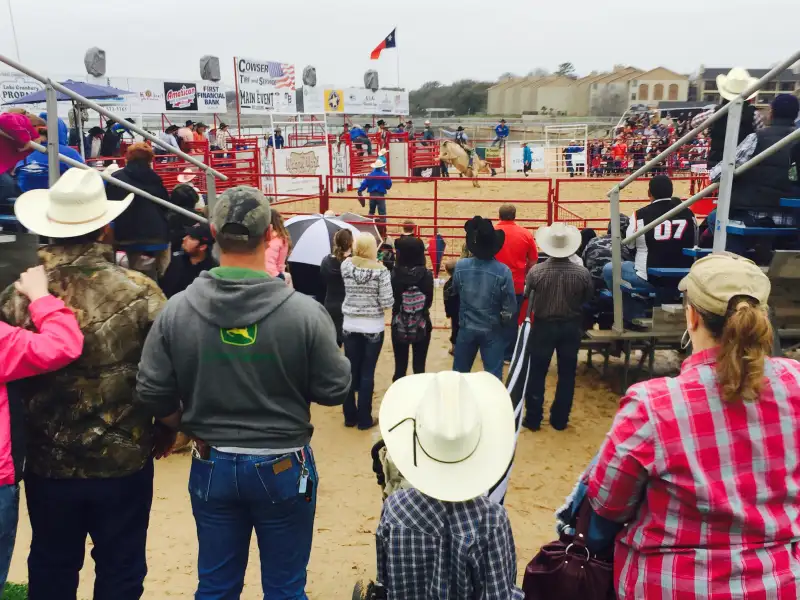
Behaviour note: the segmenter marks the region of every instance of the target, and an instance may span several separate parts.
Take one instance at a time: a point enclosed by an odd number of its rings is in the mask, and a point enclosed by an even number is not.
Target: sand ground
[[[372,472],[369,451],[378,434],[344,428],[340,409],[314,406],[313,419],[316,429],[313,441],[321,477],[312,556],[309,568],[308,596],[313,600],[348,598],[356,579],[375,575],[374,532],[380,515],[381,495]],[[611,424],[619,398],[597,372],[582,365],[578,371],[575,399],[569,430],[559,433],[547,427],[536,433],[525,431],[521,437],[506,506],[510,514],[517,550],[519,579],[537,548],[554,537],[554,511],[562,504],[581,471],[596,452]],[[402,221],[412,215],[421,227],[423,238],[432,233],[435,192],[441,200],[435,210],[441,234],[448,237],[448,253],[460,251],[464,220],[476,214],[495,219],[500,203],[517,202],[519,221],[534,230],[547,216],[548,183],[540,181],[507,181],[487,178],[478,189],[458,180],[437,183],[396,184],[389,197],[390,233],[397,232]],[[196,585],[196,535],[187,488],[190,457],[182,453],[156,463],[155,492],[148,541],[149,574],[145,583],[145,598],[192,598]],[[562,183],[559,192],[564,207],[583,218],[598,219],[588,225],[603,229],[608,218],[608,203],[579,204],[575,201],[602,199],[612,184],[609,180]],[[23,494],[18,535],[9,580],[19,582],[27,580],[26,561],[31,535]],[[446,329],[435,330],[427,365],[428,371],[446,370],[452,366]],[[385,343],[376,374],[375,415],[393,374],[393,357],[390,343]],[[243,599],[261,598],[257,551],[253,542]],[[646,182],[638,182],[623,192],[626,214],[646,202]],[[94,572],[87,542],[86,565],[82,573],[79,598],[90,599]],[[337,212],[360,211],[353,192],[348,198],[331,198],[331,208]],[[678,366],[673,353],[660,353],[658,368],[665,372]],[[435,326],[447,325],[438,296],[432,308]],[[319,202],[310,200],[293,205],[291,211],[317,212]],[[556,366],[554,359],[548,379],[547,405],[553,398]],[[675,192],[685,198],[689,182],[677,182]],[[539,200],[532,204],[521,200]]]
[[[380,515],[381,494],[371,469],[370,449],[378,435],[375,431],[361,432],[344,427],[340,409],[314,406],[313,421],[316,428],[313,443],[321,476],[313,548],[308,574],[308,593],[311,600],[349,599],[353,584],[360,577],[375,576],[374,532]],[[536,433],[525,431],[521,437],[506,505],[510,515],[516,544],[520,581],[526,564],[541,545],[554,537],[554,511],[562,504],[580,473],[599,447],[613,419],[619,398],[595,371],[581,365],[578,372],[575,400],[569,430],[559,433],[547,427]],[[145,583],[145,598],[192,598],[196,585],[196,535],[187,488],[190,457],[185,453],[156,462],[155,494],[148,539],[149,573]],[[26,561],[31,535],[23,494],[18,535],[9,580],[19,582],[27,580]],[[374,412],[377,416],[381,397],[391,382],[394,362],[390,344],[385,344],[377,368]],[[436,330],[427,364],[429,372],[451,368],[446,331]],[[254,541],[242,599],[260,599],[259,556]],[[88,553],[92,547],[88,541],[86,563],[81,575],[79,598],[90,600],[93,583],[93,563]],[[555,384],[555,359],[548,380],[546,408],[551,402]],[[664,353],[659,360],[660,369],[675,368],[675,355]]]

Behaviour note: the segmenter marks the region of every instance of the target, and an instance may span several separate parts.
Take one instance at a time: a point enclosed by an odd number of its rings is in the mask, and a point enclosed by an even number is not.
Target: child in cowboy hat
[[[515,431],[514,415],[511,400],[505,387],[499,380],[485,372],[466,374],[444,372],[408,376],[397,381],[388,390],[381,405],[380,418],[381,431],[390,460],[409,484],[386,498],[376,536],[378,565],[377,584],[357,584],[354,598],[431,598],[444,591],[451,600],[465,600],[477,597],[481,589],[492,593],[485,597],[521,600],[525,597],[516,586],[516,558],[512,531],[505,508],[485,497],[485,492],[503,476],[513,456]]]

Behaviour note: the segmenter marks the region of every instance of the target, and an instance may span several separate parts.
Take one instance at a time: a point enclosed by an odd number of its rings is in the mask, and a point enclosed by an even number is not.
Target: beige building
[[[617,66],[610,72],[594,73],[578,79],[557,75],[514,78],[497,83],[488,90],[488,113],[495,115],[516,115],[547,112],[577,116],[597,115],[602,116],[621,114],[632,104],[643,103],[654,106],[663,100],[684,101],[688,100],[689,78],[665,68],[660,67],[647,71],[628,66]]]
[[[768,108],[775,96],[782,93],[793,93],[800,96],[800,73],[790,69],[785,71],[774,80],[766,84],[756,97],[755,104],[756,108],[761,109]],[[697,81],[697,100],[711,104],[718,104],[721,99],[718,91],[716,79],[718,75],[727,75],[731,68],[714,68],[708,69],[701,66]],[[748,69],[750,76],[761,79],[770,69]]]
[[[689,77],[662,67],[659,67],[638,75],[636,79],[632,79],[629,84],[630,102],[655,107],[662,101],[677,101],[684,102],[688,101],[689,89]]]

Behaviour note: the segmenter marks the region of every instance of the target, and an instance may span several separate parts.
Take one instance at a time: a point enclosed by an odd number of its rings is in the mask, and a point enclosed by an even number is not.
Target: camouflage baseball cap
[[[269,203],[259,190],[250,186],[237,186],[227,190],[218,198],[213,210],[212,222],[217,232],[217,239],[245,241],[262,236],[268,229],[271,217]]]

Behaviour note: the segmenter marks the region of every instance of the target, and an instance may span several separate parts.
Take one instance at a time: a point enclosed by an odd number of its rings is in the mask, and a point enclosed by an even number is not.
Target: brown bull
[[[469,163],[469,156],[467,152],[462,146],[455,142],[451,141],[442,141],[440,148],[439,160],[444,162],[456,168],[462,175],[473,179],[473,186],[479,189],[480,185],[476,175],[483,173],[494,175],[493,169],[487,162],[481,159],[473,152],[473,156],[472,167]]]

